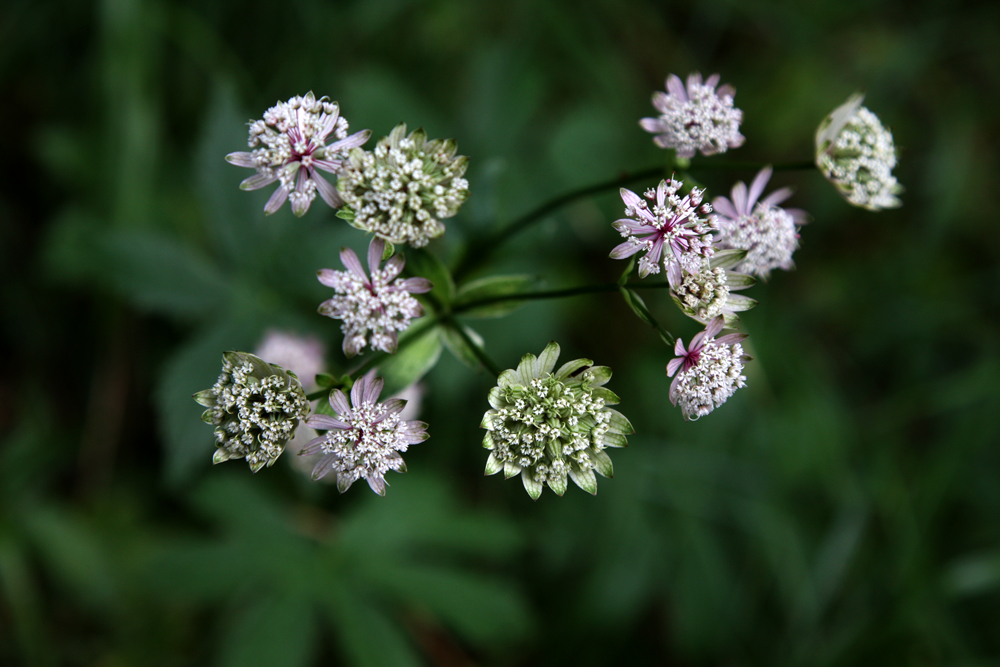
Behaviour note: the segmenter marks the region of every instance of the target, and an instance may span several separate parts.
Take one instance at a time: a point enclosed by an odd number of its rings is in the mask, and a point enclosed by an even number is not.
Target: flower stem
[[[469,336],[460,323],[449,318],[444,321],[463,341],[473,352],[486,369],[490,371],[495,377],[499,377],[501,370],[478,344]]]
[[[483,263],[485,259],[510,238],[537,222],[544,219],[560,208],[572,202],[600,192],[664,174],[665,166],[656,166],[571,191],[555,198],[530,211],[493,234],[478,242],[473,243],[460,261],[454,272],[456,282]]]
[[[525,292],[488,297],[452,306],[452,313],[459,314],[483,306],[508,301],[535,300],[554,299],[596,293],[617,291],[619,287],[618,283],[603,283],[562,289]],[[626,287],[630,289],[654,289],[669,288],[669,283],[627,283]]]
[[[686,170],[690,171],[707,170],[758,170],[765,167],[767,163],[748,161],[717,160],[713,157],[692,160]],[[775,164],[771,165],[774,171],[815,169],[816,165],[814,161],[809,160]]]

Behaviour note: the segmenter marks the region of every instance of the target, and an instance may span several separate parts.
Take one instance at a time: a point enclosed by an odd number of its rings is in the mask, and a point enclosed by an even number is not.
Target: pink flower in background
[[[307,390],[315,387],[315,376],[325,370],[324,362],[326,347],[318,338],[311,336],[302,336],[286,331],[272,329],[267,332],[254,354],[269,363],[278,365],[295,373]]]
[[[257,174],[244,180],[240,187],[245,190],[256,190],[277,181],[281,184],[265,205],[265,214],[273,214],[290,198],[293,213],[298,217],[305,214],[318,193],[330,207],[339,208],[344,204],[335,187],[320,174],[318,170],[336,174],[341,168],[343,157],[349,149],[361,146],[369,139],[370,131],[366,129],[348,136],[348,123],[339,113],[339,104],[324,97],[317,100],[311,91],[307,95],[290,98],[287,102],[280,102],[266,111],[263,120],[251,121],[248,144],[252,151],[231,153],[225,157],[232,164],[257,170]],[[334,141],[327,146],[326,141],[332,136]]]
[[[617,220],[612,226],[627,240],[614,248],[610,254],[611,259],[624,259],[644,250],[645,254],[638,262],[640,279],[659,272],[661,260],[671,285],[680,284],[682,277],[681,268],[696,275],[700,270],[704,258],[711,257],[713,252],[711,234],[713,229],[704,216],[713,210],[709,204],[702,204],[703,190],[692,188],[691,192],[682,198],[676,195],[683,182],[671,179],[661,181],[656,190],[648,190],[644,196],[653,204],[652,211],[646,201],[630,190],[623,188],[619,191],[626,206],[625,214],[630,217]]]
[[[319,312],[328,317],[343,320],[342,329],[344,334],[343,351],[349,357],[355,356],[370,341],[371,347],[391,353],[395,352],[398,341],[397,333],[408,328],[412,319],[423,315],[423,308],[411,294],[428,292],[433,286],[426,278],[396,279],[404,267],[405,261],[401,255],[395,255],[387,263],[384,269],[379,269],[385,245],[381,238],[374,238],[370,244],[367,258],[371,276],[367,274],[353,250],[344,247],[341,252],[341,260],[348,271],[321,270],[317,272],[319,282],[335,290],[337,294],[319,306]]]
[[[686,88],[678,76],[671,74],[666,80],[666,92],[658,91],[653,94],[653,105],[660,113],[660,117],[640,119],[640,124],[643,129],[656,135],[653,140],[659,147],[676,149],[678,157],[691,158],[698,151],[707,156],[724,152],[729,148],[739,147],[745,140],[739,129],[742,118],[742,111],[734,107],[733,100],[735,89],[729,84],[716,88],[720,79],[719,74],[713,74],[703,83],[701,73],[691,73],[688,78]]]
[[[329,401],[336,415],[315,414],[305,421],[307,426],[328,432],[307,443],[300,452],[300,456],[321,455],[312,472],[312,479],[317,480],[331,473],[336,473],[338,490],[343,493],[358,479],[364,478],[373,491],[384,497],[386,484],[384,476],[387,471],[406,472],[406,466],[399,452],[406,452],[409,445],[420,443],[428,438],[426,423],[418,421],[404,421],[398,418],[407,401],[392,398],[383,403],[377,402],[383,386],[383,378],[376,378],[374,369],[354,383],[349,398],[340,389],[331,391]]]
[[[712,219],[717,229],[716,243],[719,248],[730,248],[748,251],[746,257],[733,267],[733,271],[757,276],[766,279],[774,268],[788,270],[794,267],[792,256],[798,245],[798,228],[809,220],[806,212],[799,209],[784,209],[776,206],[792,195],[791,188],[782,188],[758,201],[772,173],[771,167],[766,167],[757,174],[748,190],[742,181],[732,187],[732,200],[722,196],[715,198],[712,202],[716,212]]]

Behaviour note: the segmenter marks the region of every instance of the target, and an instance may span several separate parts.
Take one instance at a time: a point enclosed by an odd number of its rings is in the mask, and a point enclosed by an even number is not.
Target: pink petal
[[[351,404],[355,407],[362,405],[365,392],[371,379],[371,373],[368,373],[356,380],[351,389],[350,400],[351,398]]]
[[[705,332],[704,332],[707,338],[713,338],[724,328],[724,317],[720,315],[711,321],[706,328]]]
[[[287,199],[289,191],[285,186],[281,186],[274,192],[267,202],[264,208],[265,215],[271,215],[281,208]]]
[[[327,287],[335,288],[338,282],[337,271],[326,269],[317,270],[317,280]]]
[[[341,208],[344,204],[335,187],[327,181],[324,177],[313,170],[311,174],[311,178],[317,184],[317,190],[324,202],[332,208]]]
[[[741,181],[732,187],[732,200],[736,211],[741,215],[748,215],[750,212],[747,206],[747,189],[745,184]]]
[[[683,363],[683,358],[674,358],[668,362],[666,368],[666,372],[669,377],[673,377],[677,371]]]
[[[733,220],[737,220],[740,216],[731,202],[727,197],[719,196],[712,200],[712,205],[716,212],[720,213],[724,216]]]
[[[610,258],[617,259],[623,259],[631,256],[647,248],[642,244],[627,241],[620,244],[613,249],[609,255]]]
[[[343,264],[347,268],[358,277],[362,279],[366,284],[369,283],[369,279],[362,266],[355,252],[351,249],[346,247],[341,249],[340,257]]]
[[[385,243],[381,238],[375,237],[371,241],[369,247],[367,257],[368,266],[370,271],[373,276],[379,270],[382,258],[385,248]]]
[[[717,72],[708,78],[705,82],[705,86],[712,88],[716,88],[720,80],[720,76]]]
[[[786,200],[793,194],[793,190],[788,187],[784,187],[773,192],[763,199],[761,203],[769,205],[775,206]]]
[[[398,254],[392,256],[385,266],[384,271],[385,281],[390,282],[396,278],[405,266],[405,260],[403,256]]]
[[[410,293],[424,293],[428,292],[433,288],[433,284],[428,279],[420,277],[414,277],[403,280],[398,283],[398,287]]]
[[[314,481],[324,477],[332,471],[337,463],[340,459],[336,454],[328,454],[319,460],[312,470],[311,477]]]
[[[258,173],[243,180],[240,185],[240,188],[247,191],[252,191],[266,186],[278,180],[278,176],[272,173]]]
[[[376,403],[380,395],[384,385],[384,381],[380,376],[373,379],[375,380],[370,379],[364,393],[364,402],[369,403]]]
[[[756,203],[763,191],[772,174],[772,168],[768,165],[758,173],[754,179],[750,187],[747,204],[748,209],[752,208]]]
[[[687,84],[689,93],[693,86],[693,85],[697,85],[702,84],[702,75],[698,72],[694,72],[688,75]]]
[[[233,152],[235,153],[228,154],[225,159],[230,163],[236,166],[250,168],[256,168],[253,158],[253,154],[249,152]]]
[[[338,415],[345,415],[350,412],[351,408],[346,396],[342,390],[336,389],[331,392],[329,398],[330,405]]]
[[[664,122],[658,118],[647,118],[649,117],[640,119],[639,124],[645,131],[656,134],[666,132],[668,128]]]
[[[322,414],[314,414],[305,420],[305,424],[311,428],[322,430],[350,430],[351,426],[344,422],[328,415]]]
[[[328,159],[338,153],[354,148],[362,146],[371,137],[371,131],[366,129],[353,134],[344,139],[335,142],[325,147],[325,154]]]
[[[688,97],[687,92],[681,79],[676,74],[670,74],[666,80],[666,87],[670,95],[682,102],[687,102],[689,98]]]

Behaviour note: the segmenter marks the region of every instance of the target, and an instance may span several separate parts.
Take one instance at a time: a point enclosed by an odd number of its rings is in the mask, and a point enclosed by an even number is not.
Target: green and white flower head
[[[563,496],[567,487],[567,477],[587,492],[595,495],[598,487],[594,471],[606,477],[612,477],[613,467],[605,448],[627,446],[626,435],[635,432],[623,414],[607,406],[619,403],[618,396],[604,387],[612,375],[610,369],[586,359],[571,360],[553,372],[560,350],[559,344],[551,342],[537,359],[533,354],[526,354],[516,370],[507,370],[499,375],[498,385],[489,392],[490,410],[485,414],[480,427],[487,429],[482,445],[491,451],[484,473],[491,475],[503,470],[506,478],[520,474],[525,488],[532,499],[538,499],[546,483],[558,495]]]
[[[212,388],[194,394],[194,399],[207,409],[202,416],[203,421],[214,426],[217,448],[212,461],[217,464],[230,459],[245,458],[254,472],[275,462],[294,433],[299,421],[308,416],[310,407],[300,383],[295,374],[267,362],[252,354],[241,352],[226,352],[223,356],[223,368],[218,380]]]
[[[244,180],[240,187],[245,190],[257,190],[278,180],[279,186],[265,205],[265,214],[273,214],[289,199],[295,216],[301,216],[307,212],[317,193],[333,209],[344,205],[333,185],[320,174],[320,170],[335,174],[340,170],[343,158],[348,150],[363,145],[370,136],[370,129],[347,135],[348,123],[339,113],[339,105],[325,97],[317,99],[311,91],[304,96],[295,96],[268,109],[262,120],[251,121],[248,142],[251,152],[235,152],[226,156],[227,161],[237,166],[256,169],[257,174]]]
[[[680,405],[683,417],[689,421],[694,421],[720,406],[740,388],[745,386],[744,365],[751,358],[744,353],[740,342],[746,338],[746,334],[734,333],[715,338],[724,327],[724,318],[720,316],[711,321],[704,330],[693,337],[687,350],[679,337],[674,347],[676,356],[666,367],[667,377],[674,377],[670,387],[669,398],[672,404]]]
[[[454,216],[468,195],[468,182],[463,177],[469,160],[464,156],[456,156],[457,143],[452,139],[428,141],[423,128],[406,135],[406,123],[401,123],[386,137],[380,139],[374,151],[352,150],[339,175],[338,188],[341,196],[353,213],[352,225],[395,244],[404,243],[417,247],[425,246],[429,240],[441,236],[446,229],[440,220]]]
[[[670,290],[674,302],[683,313],[701,323],[706,324],[719,315],[724,316],[727,325],[733,325],[739,318],[735,313],[748,310],[756,305],[755,299],[732,293],[752,286],[756,281],[750,276],[741,274],[728,270],[733,266],[741,262],[747,254],[745,250],[717,250],[711,259],[704,259],[700,273],[690,273],[685,271],[681,283]]]
[[[853,205],[875,211],[901,206],[901,202],[897,196],[904,190],[891,173],[897,161],[892,134],[873,113],[861,105],[864,96],[857,92],[822,121],[816,133],[816,164],[825,176],[835,185],[842,196]]]

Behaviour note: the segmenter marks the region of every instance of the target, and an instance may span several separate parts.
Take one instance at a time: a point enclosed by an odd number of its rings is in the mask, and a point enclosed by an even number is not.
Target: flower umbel
[[[386,137],[380,139],[374,151],[352,150],[339,177],[338,188],[345,202],[353,211],[352,225],[394,243],[406,243],[419,248],[446,231],[440,220],[454,216],[468,195],[468,181],[462,177],[467,168],[468,157],[455,155],[458,146],[454,140],[428,140],[422,128],[406,136],[406,123],[401,123]]]
[[[655,134],[654,141],[660,148],[676,148],[678,157],[691,158],[698,151],[707,156],[741,146],[745,138],[739,133],[739,126],[742,120],[742,111],[734,107],[733,98],[736,90],[729,84],[716,88],[720,79],[719,74],[713,74],[703,83],[701,73],[693,73],[688,76],[686,89],[679,76],[672,74],[666,79],[666,92],[658,91],[653,94],[652,103],[661,115],[656,118],[644,118],[640,120],[641,127],[648,132]]]
[[[754,299],[732,293],[753,285],[755,281],[752,277],[727,270],[732,266],[740,262],[746,255],[746,251],[738,250],[718,250],[710,260],[704,258],[701,271],[696,274],[684,272],[682,283],[671,288],[670,292],[675,303],[684,314],[704,324],[722,314],[728,326],[739,319],[735,313],[750,309],[757,303]]]
[[[724,326],[724,317],[717,317],[709,323],[705,330],[695,335],[686,350],[681,339],[677,339],[675,346],[676,357],[668,363],[666,370],[668,377],[676,376],[670,386],[669,398],[674,405],[680,404],[682,414],[686,420],[693,421],[708,414],[721,405],[739,388],[744,387],[746,378],[742,375],[744,363],[751,358],[744,354],[740,341],[746,338],[746,334],[735,333],[715,338]]]
[[[433,286],[427,279],[418,277],[402,280],[397,278],[406,263],[402,255],[395,255],[387,263],[384,269],[379,269],[386,245],[380,238],[373,238],[369,246],[367,261],[372,276],[367,275],[354,251],[347,248],[341,249],[341,260],[348,271],[322,269],[317,272],[319,282],[336,290],[336,295],[319,306],[318,312],[324,316],[343,320],[342,330],[344,334],[343,349],[346,356],[353,357],[367,344],[369,335],[372,348],[391,353],[395,352],[398,340],[397,333],[408,328],[412,319],[423,315],[423,307],[411,294],[428,292]]]
[[[766,279],[774,268],[788,270],[794,268],[792,256],[798,245],[798,227],[807,222],[808,215],[800,209],[784,209],[776,206],[793,194],[790,188],[780,188],[761,200],[760,197],[772,173],[771,167],[766,167],[757,174],[748,190],[744,182],[739,182],[731,189],[732,200],[722,196],[715,198],[712,202],[716,212],[712,220],[717,228],[716,242],[719,248],[727,248],[747,251],[746,256],[732,268],[735,272],[751,274]]]
[[[711,205],[702,202],[703,190],[696,188],[682,198],[677,193],[683,184],[671,178],[660,182],[656,190],[648,190],[644,197],[654,204],[651,211],[648,202],[629,189],[621,188],[620,193],[626,206],[625,213],[627,217],[616,221],[613,226],[627,240],[614,248],[609,255],[613,259],[624,259],[642,251],[646,253],[638,262],[640,279],[659,272],[661,259],[671,285],[679,285],[682,279],[682,269],[695,274],[699,273],[704,259],[713,256],[711,233],[715,227],[704,217],[713,211]]]
[[[207,409],[202,416],[203,421],[215,426],[217,449],[213,458],[215,464],[231,459],[245,458],[254,473],[264,466],[273,465],[294,433],[299,421],[309,415],[310,407],[300,383],[295,374],[262,360],[254,355],[242,352],[226,352],[223,356],[222,372],[214,387],[194,394],[194,399]]]
[[[300,217],[306,213],[318,192],[324,201],[334,209],[344,205],[334,186],[316,171],[321,170],[335,174],[340,170],[344,153],[363,144],[370,138],[370,130],[363,130],[347,136],[348,123],[339,113],[339,104],[324,97],[317,100],[311,91],[304,96],[295,96],[268,109],[263,119],[251,122],[248,143],[252,151],[231,153],[225,157],[233,165],[257,169],[257,174],[244,180],[240,187],[245,190],[256,190],[276,181],[280,184],[265,205],[265,214],[276,212],[290,198],[293,214]],[[326,141],[332,136],[334,141],[327,146]]]
[[[856,94],[825,118],[818,128],[816,136],[816,164],[849,203],[874,211],[901,206],[901,202],[896,196],[904,190],[891,173],[897,162],[892,133],[884,127],[876,116],[861,104],[864,98],[862,94]]]
[[[349,398],[339,389],[331,391],[329,401],[336,415],[315,414],[306,421],[307,426],[327,432],[306,444],[300,452],[301,457],[322,453],[312,472],[312,479],[317,480],[332,472],[336,473],[338,490],[343,493],[358,479],[364,478],[372,490],[382,496],[386,495],[384,474],[390,470],[405,472],[407,468],[399,452],[406,452],[409,445],[422,442],[428,438],[426,423],[418,421],[400,421],[399,416],[407,401],[399,399],[389,399],[383,403],[377,402],[383,386],[383,378],[376,378],[374,369],[354,383]]]
[[[588,493],[597,494],[595,471],[606,477],[612,477],[613,466],[604,448],[627,446],[626,435],[635,432],[628,420],[617,411],[605,406],[619,403],[618,396],[602,386],[611,378],[611,370],[586,359],[571,360],[552,373],[561,348],[552,341],[538,357],[526,354],[516,370],[507,370],[500,374],[498,384],[489,393],[490,410],[484,415],[481,426],[487,430],[483,444],[490,451],[485,474],[491,475],[503,470],[506,478],[520,474],[525,488],[532,499],[538,499],[545,483],[558,495],[562,496],[567,488],[567,476]]]

